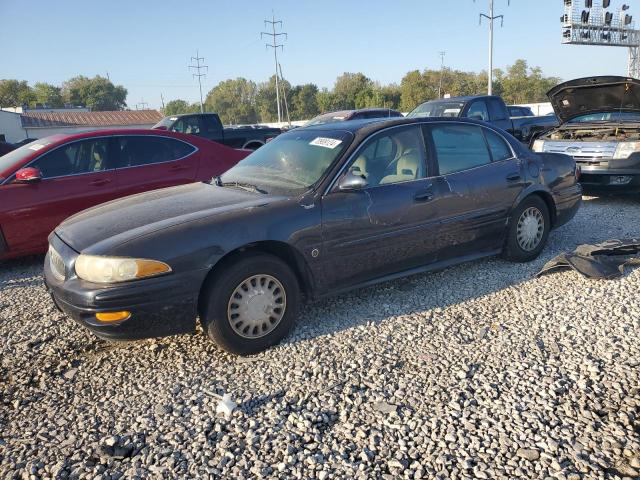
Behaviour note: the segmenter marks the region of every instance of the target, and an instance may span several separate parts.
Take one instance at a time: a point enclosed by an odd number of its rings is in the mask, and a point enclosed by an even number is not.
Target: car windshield
[[[640,112],[619,111],[615,112],[608,111],[606,112],[598,112],[579,116],[572,119],[567,123],[580,123],[603,122],[640,122]]]
[[[270,193],[290,195],[300,193],[307,190],[314,185],[340,156],[352,141],[354,135],[345,131],[309,130],[295,130],[277,137],[248,156],[221,176],[218,182],[224,185],[240,184],[253,186],[260,190]]]
[[[47,138],[36,140],[26,144],[4,155],[0,156],[0,176],[8,175],[13,172],[14,167],[18,165],[29,156],[36,152],[47,145],[53,142]]]
[[[458,117],[463,108],[464,104],[463,102],[451,101],[432,101],[420,105],[407,115],[408,118],[439,117]]]

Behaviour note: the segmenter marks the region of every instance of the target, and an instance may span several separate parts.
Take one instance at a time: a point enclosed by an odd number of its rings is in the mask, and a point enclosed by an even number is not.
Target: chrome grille
[[[589,162],[598,162],[604,159],[610,159],[614,156],[618,142],[581,142],[559,141],[545,141],[543,151],[551,153],[559,153],[572,156],[576,161]]]
[[[60,280],[64,280],[66,276],[66,268],[63,260],[61,256],[57,253],[53,247],[49,247],[49,259],[51,270],[54,276]]]

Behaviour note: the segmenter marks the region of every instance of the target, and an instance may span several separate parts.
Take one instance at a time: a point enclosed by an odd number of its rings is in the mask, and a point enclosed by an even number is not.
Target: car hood
[[[558,85],[549,91],[547,95],[559,120],[564,123],[578,116],[592,113],[614,111],[635,111],[640,112],[640,80],[627,77],[611,76],[601,76],[576,79]]]
[[[61,239],[75,250],[81,252],[104,241],[112,247],[162,229],[203,218],[239,210],[263,206],[281,198],[232,188],[219,187],[203,183],[191,184],[152,191],[118,199],[83,211],[67,219],[56,228],[55,232]]]

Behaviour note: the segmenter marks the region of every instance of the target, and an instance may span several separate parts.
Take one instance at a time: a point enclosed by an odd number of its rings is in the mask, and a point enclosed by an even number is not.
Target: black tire
[[[544,200],[535,194],[524,199],[516,209],[511,214],[508,224],[507,236],[503,254],[503,258],[516,262],[526,262],[531,261],[538,257],[544,248],[546,244],[551,227],[549,210]],[[538,212],[543,220],[542,235],[534,248],[528,249],[524,248],[518,240],[518,225],[521,220],[525,212],[532,213]]]
[[[248,355],[260,352],[280,342],[295,324],[300,300],[300,292],[296,275],[286,263],[273,255],[258,253],[237,257],[228,262],[208,280],[203,290],[201,301],[202,308],[201,315],[202,324],[208,336],[227,352],[240,355]],[[233,310],[230,304],[232,293],[250,278],[261,275],[269,276],[276,279],[284,290],[285,307],[280,320],[271,331],[257,338],[248,338],[238,333],[232,326],[228,312]],[[256,334],[260,335],[259,327],[249,327],[248,335]],[[266,316],[262,327],[270,327]],[[264,279],[257,278],[256,288],[260,287],[259,282]],[[243,325],[240,320],[237,325]],[[276,283],[275,289],[280,288]]]

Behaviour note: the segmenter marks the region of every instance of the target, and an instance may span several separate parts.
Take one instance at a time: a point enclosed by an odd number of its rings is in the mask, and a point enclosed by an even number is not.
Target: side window
[[[175,131],[180,133],[191,134],[200,134],[200,124],[198,116],[188,116],[186,117],[182,117],[177,120],[171,128],[171,131]]]
[[[118,145],[117,149],[119,160],[118,164],[119,168],[125,168],[165,162],[176,160],[184,157],[195,151],[196,148],[184,142],[168,138],[149,136],[125,136],[118,139]]]
[[[484,129],[484,131],[491,154],[493,161],[500,161],[508,159],[513,157],[512,151],[505,141],[501,136],[489,129]]]
[[[485,121],[489,121],[489,115],[487,109],[486,104],[484,100],[476,100],[471,104],[468,112],[467,117],[471,118]]]
[[[490,98],[488,101],[490,114],[490,118],[494,121],[506,120],[508,112],[505,111],[505,109],[498,99]]]
[[[108,169],[108,164],[109,138],[101,138],[99,139],[90,139],[71,143],[45,154],[30,165],[39,169],[42,173],[43,178],[50,178],[88,173],[99,172]]]
[[[426,177],[426,165],[423,140],[420,128],[412,126],[408,128],[393,129],[394,131],[381,134],[368,141],[350,167],[350,171],[367,179],[369,186],[374,186],[409,181]]]
[[[481,127],[473,125],[450,125],[443,124],[431,126],[431,133],[441,176],[489,164],[491,159]]]

